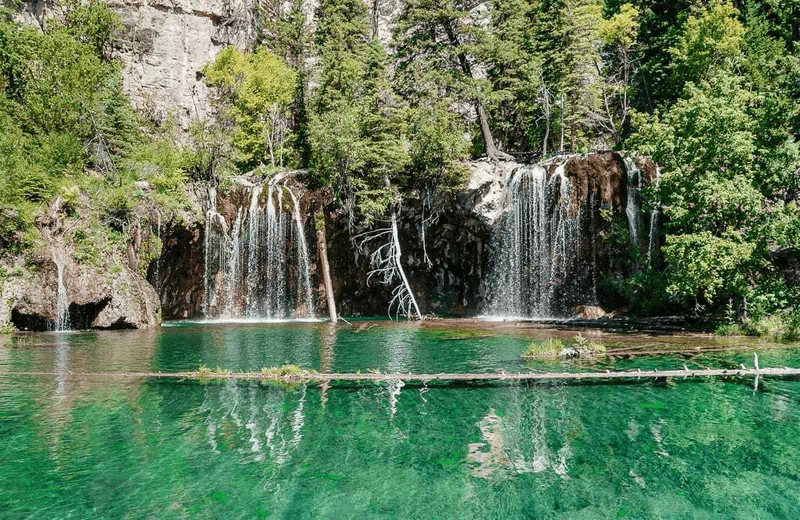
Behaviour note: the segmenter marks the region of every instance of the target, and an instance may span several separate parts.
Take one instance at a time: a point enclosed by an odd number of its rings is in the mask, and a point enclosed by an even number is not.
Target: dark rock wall
[[[148,279],[158,292],[162,305],[162,315],[164,319],[180,319],[200,316],[204,295],[204,230],[202,224],[195,223],[189,226],[177,224],[168,226],[163,235],[163,253],[158,262],[151,265],[148,274]]]
[[[456,316],[476,315],[480,310],[493,248],[492,231],[498,218],[502,218],[503,188],[507,176],[516,166],[512,162],[490,167],[487,163],[475,163],[469,186],[459,192],[440,195],[424,204],[426,218],[435,207],[437,218],[426,227],[426,248],[422,242],[423,199],[418,193],[407,196],[399,218],[403,264],[423,313]],[[320,204],[325,208],[328,252],[336,300],[340,314],[372,316],[387,314],[393,287],[385,286],[378,275],[367,281],[371,268],[369,256],[378,243],[358,249],[352,237],[361,230],[349,230],[346,216],[329,204],[317,192],[307,192],[301,198],[310,257],[317,313],[324,316],[326,309],[318,260],[313,214]],[[202,315],[204,265],[204,240],[202,223],[189,226],[171,225],[163,236],[164,247],[158,270],[151,266],[149,278],[160,294],[164,319],[194,318]],[[591,211],[598,212],[600,208],[612,209],[617,218],[624,219],[627,191],[625,166],[621,154],[613,152],[570,157],[565,173],[576,187],[574,194],[576,207],[581,204],[586,215],[590,198],[596,202]],[[218,193],[217,209],[229,222],[234,219],[238,207],[250,204],[247,187],[236,186],[227,193]],[[599,277],[619,267],[601,251],[597,273],[584,273],[586,278]],[[656,178],[655,166],[647,161],[637,160],[646,185]],[[587,234],[590,230],[590,219],[586,218]],[[617,305],[621,302],[610,300],[607,305]],[[430,262],[425,260],[425,248]]]
[[[423,313],[460,316],[478,313],[481,282],[488,260],[487,247],[491,234],[491,226],[474,215],[465,203],[465,194],[444,196],[436,202],[439,209],[438,220],[427,227],[425,247],[422,241],[422,202],[418,197],[407,200],[400,215],[399,234],[402,248],[404,269]],[[366,248],[360,254],[355,248],[343,219],[327,218],[329,257],[338,307],[344,315],[384,315],[388,312],[393,286],[382,285],[380,275],[373,276],[368,286],[366,279],[372,269],[368,256],[382,242]],[[425,258],[426,248],[429,262]]]

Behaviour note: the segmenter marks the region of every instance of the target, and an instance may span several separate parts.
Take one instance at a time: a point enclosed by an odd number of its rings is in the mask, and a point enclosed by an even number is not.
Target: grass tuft
[[[265,367],[261,369],[260,374],[266,378],[277,378],[275,377],[284,378],[301,377],[317,373],[315,372],[317,371],[304,369],[296,365],[290,364],[286,364],[279,367]]]
[[[590,340],[578,333],[569,343],[556,338],[549,338],[545,340],[540,340],[532,342],[521,357],[526,358],[564,358],[587,357],[605,353],[607,348],[604,345]]]

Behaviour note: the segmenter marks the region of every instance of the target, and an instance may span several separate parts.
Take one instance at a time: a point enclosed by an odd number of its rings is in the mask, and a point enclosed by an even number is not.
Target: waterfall
[[[161,259],[163,251],[163,244],[161,240],[162,223],[160,211],[156,210],[157,226],[156,230],[157,234],[158,241],[160,245],[161,249],[155,263],[154,288],[159,296],[160,297],[161,282],[160,281],[160,269]]]
[[[605,275],[623,276],[626,269],[639,270],[646,260],[651,264],[658,252],[658,208],[651,209],[648,223],[642,216],[644,183],[651,180],[637,166],[632,157],[623,158],[625,173],[615,164],[613,168],[578,155],[518,167],[505,179],[502,206],[495,222],[490,243],[488,270],[481,289],[484,305],[480,312],[486,316],[500,318],[562,318],[584,313],[578,306],[595,306],[606,294],[599,292]],[[639,252],[633,265],[619,260],[618,253],[605,244],[610,229],[614,229],[619,218],[624,230],[626,219],[630,243]]]
[[[287,187],[287,190],[294,204],[294,218],[296,226],[297,238],[298,256],[301,260],[301,266],[302,284],[305,291],[305,300],[303,303],[307,306],[309,314],[314,315],[312,288],[311,289],[310,269],[307,248],[300,211],[300,205],[294,193]]]
[[[628,222],[631,243],[638,249],[641,237],[640,207],[642,180],[641,173],[632,157],[625,157],[624,161],[627,177],[627,198],[625,211]]]
[[[203,312],[206,317],[268,319],[282,319],[292,317],[314,317],[313,296],[308,255],[299,203],[295,195],[285,186],[271,182],[265,186],[255,185],[249,188],[249,202],[235,209],[235,218],[229,230],[224,224],[225,218],[217,212],[215,202],[206,215],[205,259],[206,263],[204,284],[206,294]],[[284,207],[283,192],[288,191],[294,207],[291,213]],[[265,202],[263,195],[265,187],[267,192]]]
[[[218,280],[217,275],[219,268],[224,265],[225,249],[225,239],[227,235],[227,225],[224,217],[217,212],[216,193],[216,188],[212,186],[208,189],[209,203],[209,208],[206,213],[206,221],[204,243],[204,265],[205,269],[203,313],[207,315],[212,307],[217,305]],[[213,266],[217,266],[216,271]]]
[[[247,245],[248,251],[248,266],[254,266],[259,264],[260,238],[260,230],[261,218],[259,206],[259,198],[262,191],[262,186],[257,185],[252,188],[251,196],[251,200],[248,212],[248,241]],[[250,311],[251,315],[258,314],[258,309],[255,308],[255,296],[258,291],[258,269],[249,269],[247,273],[247,307]]]
[[[243,252],[241,236],[241,228],[243,208],[240,207],[231,230],[230,241],[230,246],[227,250],[226,265],[225,288],[225,303],[223,315],[227,317],[234,316],[236,313],[235,308],[240,291],[242,262],[243,258]]]
[[[658,222],[660,211],[660,202],[650,210],[650,218],[649,237],[647,255],[647,266],[650,267],[654,258],[657,253],[658,245]],[[656,165],[656,184],[657,186],[660,178],[660,168]]]
[[[483,312],[496,316],[531,317],[552,317],[564,314],[571,305],[580,299],[594,298],[594,274],[584,267],[596,263],[594,250],[587,253],[581,239],[581,231],[584,221],[581,205],[575,202],[572,183],[565,173],[566,161],[556,166],[548,178],[550,163],[519,167],[506,184],[507,210],[499,222],[493,242],[495,249],[494,260],[485,290],[487,305]]]
[[[57,268],[57,283],[58,287],[57,292],[56,310],[55,331],[65,331],[70,330],[69,309],[69,299],[64,282],[64,263],[58,259],[57,255],[53,254],[53,259]]]

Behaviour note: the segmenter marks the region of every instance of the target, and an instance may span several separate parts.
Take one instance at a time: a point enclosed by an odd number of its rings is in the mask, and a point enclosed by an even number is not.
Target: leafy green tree
[[[308,141],[308,108],[307,104],[308,82],[310,73],[307,60],[311,55],[313,45],[312,36],[309,31],[304,0],[291,0],[287,3],[280,0],[271,0],[263,3],[262,10],[262,32],[260,40],[264,47],[284,59],[289,66],[297,72],[294,99],[290,108],[291,119],[290,126],[295,138],[295,147],[299,156],[300,166],[307,167],[310,160],[310,153]]]
[[[708,78],[718,70],[731,69],[743,56],[743,38],[745,31],[743,24],[738,19],[739,11],[726,0],[710,0],[709,4],[696,6],[684,24],[681,37],[669,51],[672,57],[673,83],[678,90],[681,84],[688,82],[696,82]]]
[[[290,155],[290,145],[289,108],[293,100],[296,86],[296,73],[280,58],[265,49],[260,49],[253,53],[244,53],[233,47],[227,47],[218,55],[213,63],[204,68],[206,83],[219,89],[223,103],[229,103],[232,116],[237,124],[234,142],[242,154],[244,164],[252,168],[267,161],[272,168],[283,167],[285,158]]]
[[[123,28],[122,23],[117,15],[108,9],[107,5],[99,0],[90,0],[83,4],[77,0],[66,0],[63,4],[65,11],[64,17],[66,26],[77,41],[93,45],[96,55],[106,60],[110,60],[112,56],[113,36]]]
[[[598,66],[603,81],[600,111],[594,117],[599,127],[612,138],[615,145],[619,146],[627,129],[632,108],[632,90],[633,78],[637,71],[638,57],[639,11],[635,6],[627,3],[620,6],[620,10],[609,18],[601,21],[599,29],[599,35],[603,42],[603,65]]]
[[[715,77],[698,85],[688,84],[684,98],[665,111],[658,111],[652,116],[635,116],[636,133],[629,142],[630,146],[654,158],[663,168],[658,190],[670,234],[664,252],[672,282],[668,288],[677,296],[691,298],[701,296],[713,304],[721,296],[745,298],[757,287],[768,263],[769,251],[779,243],[784,233],[779,233],[776,222],[786,222],[787,212],[796,215],[794,207],[775,200],[763,181],[781,173],[770,173],[770,167],[783,168],[791,164],[796,171],[800,164],[796,143],[790,138],[785,140],[778,155],[786,158],[789,164],[763,160],[776,154],[771,142],[764,149],[759,134],[773,121],[759,117],[764,98],[748,89],[742,79],[729,73],[718,73]]]
[[[40,244],[42,239],[35,224],[36,219],[57,196],[61,198],[64,218],[73,220],[62,239],[74,242],[76,261],[112,262],[137,249],[148,224],[156,213],[168,218],[184,205],[184,152],[174,144],[178,137],[161,129],[145,128],[123,91],[119,64],[112,57],[112,40],[122,24],[103,2],[66,3],[63,20],[50,19],[45,32],[17,23],[5,9],[0,14],[0,244],[3,252],[23,253]],[[147,181],[148,189],[139,189],[136,181]]]

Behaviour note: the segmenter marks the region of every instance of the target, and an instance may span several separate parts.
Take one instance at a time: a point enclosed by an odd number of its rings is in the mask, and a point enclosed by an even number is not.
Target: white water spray
[[[574,298],[580,280],[587,276],[592,280],[591,274],[580,269],[583,260],[580,254],[580,235],[581,213],[579,206],[575,204],[572,183],[566,173],[566,162],[561,162],[555,168],[552,175],[548,176],[551,163],[521,167],[513,173],[506,186],[508,211],[500,222],[495,241],[494,265],[485,288],[488,305],[484,310],[488,315],[515,317],[551,317],[561,314]]]
[[[294,207],[292,216],[287,216],[288,210],[283,207],[283,192],[287,187],[271,182],[267,186],[266,203],[262,202],[263,186],[257,185],[251,188],[248,207],[238,207],[235,219],[230,229],[220,224],[224,219],[214,207],[207,213],[206,234],[206,259],[205,282],[206,294],[204,314],[208,317],[267,319],[283,319],[291,317],[314,318],[313,294],[310,277],[310,266],[299,202],[294,194],[289,191]]]
[[[56,312],[55,331],[65,331],[70,330],[69,307],[69,297],[64,282],[64,263],[57,258],[57,255],[54,254],[54,259],[57,269],[57,282],[58,286],[57,293]]]
[[[647,265],[650,267],[657,253],[658,245],[658,223],[660,211],[660,203],[650,210],[650,218],[649,239],[647,255]],[[660,178],[660,169],[657,165],[656,170],[656,185],[658,185]]]
[[[298,200],[292,191],[287,187],[287,191],[292,199],[294,206],[294,218],[296,226],[296,231],[298,251],[298,255],[301,261],[301,279],[305,294],[305,300],[303,303],[307,306],[309,314],[314,315],[313,299],[310,276],[310,268],[306,241],[300,211],[300,206]]]
[[[632,157],[625,157],[624,162],[626,168],[627,180],[627,200],[625,209],[628,223],[631,242],[638,248],[641,240],[640,202],[641,198],[642,177],[640,171]]]

